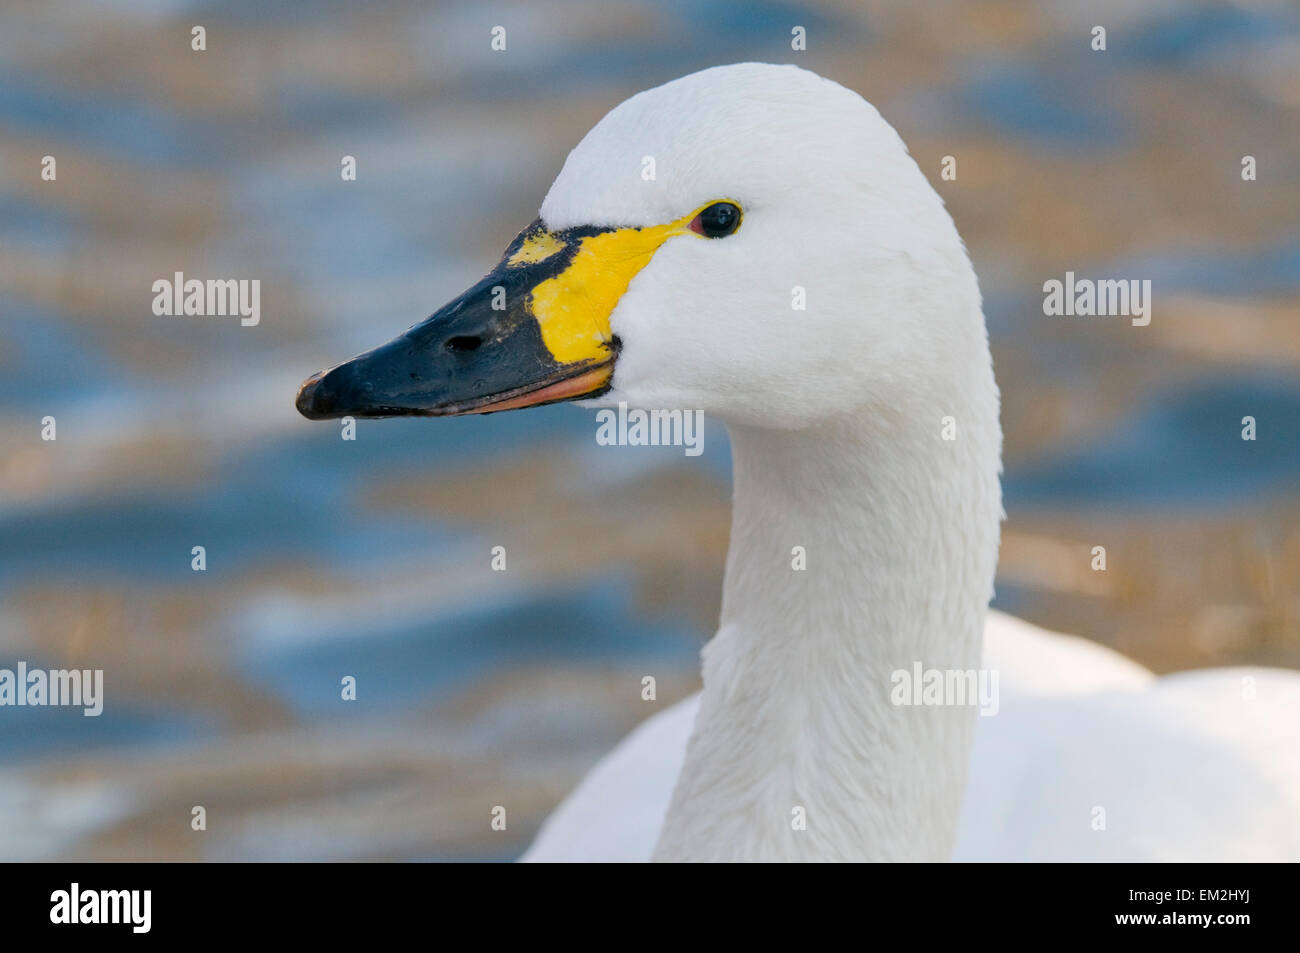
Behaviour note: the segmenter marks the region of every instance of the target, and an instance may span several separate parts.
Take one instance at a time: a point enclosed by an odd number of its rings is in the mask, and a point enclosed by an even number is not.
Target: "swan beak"
[[[610,315],[629,282],[677,227],[615,228],[581,227],[551,232],[538,219],[516,237],[497,266],[486,277],[428,318],[388,343],[306,380],[298,392],[296,406],[310,420],[344,417],[444,416],[501,411],[596,396],[609,389],[619,345],[610,328]]]

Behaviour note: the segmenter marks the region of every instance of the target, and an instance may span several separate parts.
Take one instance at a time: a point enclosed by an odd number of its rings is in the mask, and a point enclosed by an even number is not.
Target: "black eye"
[[[690,224],[690,230],[709,238],[720,238],[732,234],[741,222],[741,209],[731,202],[717,202],[703,209]]]

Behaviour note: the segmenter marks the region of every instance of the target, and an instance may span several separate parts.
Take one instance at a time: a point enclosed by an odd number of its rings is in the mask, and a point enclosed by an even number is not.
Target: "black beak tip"
[[[335,416],[335,403],[326,387],[322,386],[328,372],[322,371],[310,376],[301,386],[296,397],[296,407],[300,414],[309,419],[316,420],[328,419]]]

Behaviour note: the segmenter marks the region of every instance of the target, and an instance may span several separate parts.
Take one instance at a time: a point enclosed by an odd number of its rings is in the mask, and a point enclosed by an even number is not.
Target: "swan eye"
[[[741,209],[731,202],[717,202],[706,207],[694,218],[689,227],[694,232],[708,238],[720,238],[734,233],[741,221]]]

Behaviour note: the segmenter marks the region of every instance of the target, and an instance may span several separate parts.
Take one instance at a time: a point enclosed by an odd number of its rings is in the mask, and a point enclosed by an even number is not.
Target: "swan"
[[[743,64],[704,70],[634,96],[608,113],[570,153],[534,221],[511,243],[499,265],[461,296],[388,343],[305,381],[296,404],[307,418],[487,413],[576,399],[588,406],[701,409],[727,424],[733,453],[734,503],[719,630],[702,650],[702,692],[649,718],[598,764],[544,824],[525,861],[1300,859],[1300,673],[1255,668],[1191,672],[1161,678],[1110,650],[989,611],[1002,520],[999,403],[976,275],[950,216],[892,127],[856,92],[795,66]],[[995,712],[949,693],[929,702],[898,690],[901,672],[996,678]]]

